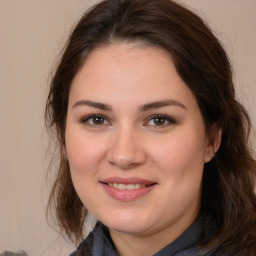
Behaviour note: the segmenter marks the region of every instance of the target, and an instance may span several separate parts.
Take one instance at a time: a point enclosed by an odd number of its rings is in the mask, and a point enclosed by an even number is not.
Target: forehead
[[[117,43],[94,50],[87,58],[82,67],[76,75],[71,86],[70,101],[77,100],[82,97],[104,102],[119,98],[121,101],[130,98],[146,102],[151,101],[162,100],[168,98],[185,101],[189,105],[193,105],[195,100],[193,94],[178,74],[174,64],[170,55],[167,51],[157,48],[134,43],[133,44],[123,43]]]

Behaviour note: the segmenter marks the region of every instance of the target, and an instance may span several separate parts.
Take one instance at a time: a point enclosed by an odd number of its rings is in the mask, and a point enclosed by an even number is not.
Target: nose
[[[140,136],[134,129],[127,127],[118,130],[115,135],[111,139],[111,145],[107,153],[107,161],[113,165],[119,168],[124,169],[128,169],[136,167],[143,164],[146,160],[146,154],[143,148],[143,144]]]

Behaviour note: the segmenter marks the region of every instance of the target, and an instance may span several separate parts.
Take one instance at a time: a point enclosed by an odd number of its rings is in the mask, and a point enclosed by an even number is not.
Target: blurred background
[[[47,223],[45,213],[50,184],[46,177],[51,153],[46,154],[48,143],[48,136],[44,126],[44,109],[49,86],[50,73],[69,34],[73,25],[86,9],[97,1],[93,0],[0,0],[0,253],[5,250],[25,250],[29,256],[45,256],[68,255],[75,249],[74,245],[60,238],[53,228]],[[190,7],[208,22],[227,50],[233,64],[236,89],[238,98],[245,106],[253,119],[254,128],[256,126],[256,35],[255,31],[256,21],[256,0],[217,0],[213,1],[197,0],[184,0],[179,1]],[[253,144],[255,149],[255,138]]]

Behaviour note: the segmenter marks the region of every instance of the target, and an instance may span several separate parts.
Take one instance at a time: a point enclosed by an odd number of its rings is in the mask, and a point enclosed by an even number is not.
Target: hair
[[[73,78],[82,66],[86,58],[94,49],[107,46],[117,42],[138,42],[146,45],[163,49],[172,56],[177,71],[179,75],[194,94],[202,114],[207,132],[217,126],[222,129],[222,138],[220,147],[215,156],[209,163],[205,164],[202,185],[201,215],[208,216],[205,228],[205,234],[199,245],[210,254],[219,255],[249,255],[256,251],[256,199],[255,190],[256,164],[248,142],[251,126],[249,116],[241,104],[236,100],[232,77],[232,69],[228,58],[223,48],[206,23],[197,15],[174,1],[166,0],[106,0],[97,4],[85,13],[75,27],[70,36],[51,81],[45,115],[46,125],[55,136],[59,155],[59,162],[57,175],[51,191],[48,207],[55,210],[58,223],[69,239],[78,242],[83,238],[83,232],[84,222],[87,215],[87,210],[78,197],[71,180],[69,165],[65,151],[65,128],[69,93]]]

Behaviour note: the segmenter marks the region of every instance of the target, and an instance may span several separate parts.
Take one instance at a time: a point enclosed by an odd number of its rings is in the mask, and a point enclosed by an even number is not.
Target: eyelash
[[[158,115],[149,116],[151,117],[147,118],[145,124],[144,122],[144,126],[151,126],[155,128],[163,128],[170,125],[175,124],[176,124],[176,120],[168,116],[160,114],[156,114]],[[81,123],[95,128],[99,128],[103,126],[107,126],[110,125],[110,121],[103,115],[94,114],[85,117],[81,119]],[[95,124],[96,123],[89,123],[90,119],[94,122],[96,118],[102,119],[103,123]],[[155,123],[156,119],[162,119],[159,121],[163,121],[165,123],[158,125]],[[150,120],[154,122],[154,124],[149,124]],[[105,122],[108,122],[106,125]]]
[[[110,124],[97,124],[89,123],[89,121],[91,118],[93,122],[93,118],[95,120],[97,118],[103,119],[103,122],[108,121],[106,122],[110,123],[106,117],[102,115],[94,114],[92,115],[90,115],[85,117],[81,119],[81,123],[82,123],[89,126],[97,128],[100,128],[100,126],[105,126]]]
[[[156,128],[163,128],[170,125],[175,124],[176,124],[176,120],[175,120],[172,118],[168,116],[160,114],[158,114],[156,115],[151,116],[146,120],[146,124],[144,125],[148,126],[152,126]],[[158,125],[157,126],[154,122],[154,125],[148,125],[147,123],[150,123],[148,122],[153,121],[157,119],[162,119],[164,122],[164,124]],[[167,121],[167,125],[166,123]]]

